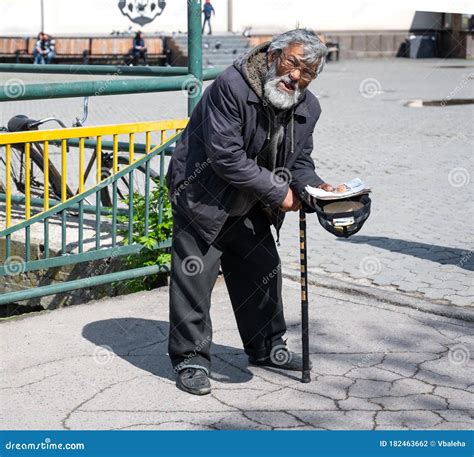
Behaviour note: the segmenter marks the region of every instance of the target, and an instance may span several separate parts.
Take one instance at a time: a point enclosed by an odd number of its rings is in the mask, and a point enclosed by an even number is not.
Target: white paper
[[[343,192],[329,192],[319,188],[317,188],[307,185],[305,189],[309,195],[318,199],[337,199],[344,198],[365,192],[370,192],[370,188],[367,188],[364,183],[361,179],[357,177],[343,183],[348,188]]]

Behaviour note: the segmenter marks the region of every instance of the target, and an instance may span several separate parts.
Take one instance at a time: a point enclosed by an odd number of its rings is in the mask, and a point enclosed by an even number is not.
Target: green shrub
[[[162,187],[157,179],[156,186],[149,195],[149,224],[148,235],[145,237],[145,197],[137,193],[133,194],[133,202],[134,208],[132,228],[132,242],[141,244],[145,247],[137,254],[125,256],[124,261],[131,268],[169,264],[171,260],[170,248],[155,249],[158,243],[171,238],[173,225],[171,204],[168,197],[168,191],[164,182]],[[165,283],[167,272],[157,274],[128,280],[124,283],[129,291],[134,292],[152,289]],[[128,228],[128,214],[122,214],[117,216],[118,228],[117,234],[124,237],[123,244],[128,244],[129,233]],[[162,220],[159,224],[159,208],[162,202]],[[128,204],[128,196],[123,201]]]

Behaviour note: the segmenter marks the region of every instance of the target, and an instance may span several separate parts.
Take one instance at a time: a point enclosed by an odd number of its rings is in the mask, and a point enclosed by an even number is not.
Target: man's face
[[[289,45],[280,52],[275,52],[268,55],[268,64],[269,68],[264,85],[264,92],[265,96],[273,106],[279,109],[288,109],[297,104],[302,93],[316,76],[317,63],[310,65],[304,63],[304,48],[302,44],[294,43]]]
[[[290,43],[280,54],[276,53],[269,55],[269,65],[276,61],[276,72],[277,76],[286,76],[285,80],[281,81],[276,87],[281,91],[292,95],[297,88],[303,91],[316,76],[317,66],[317,62],[309,65],[304,62],[304,48],[302,44],[298,43]]]

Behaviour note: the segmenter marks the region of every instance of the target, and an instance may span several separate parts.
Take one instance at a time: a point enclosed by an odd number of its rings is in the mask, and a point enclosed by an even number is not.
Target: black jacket
[[[170,162],[166,178],[171,200],[187,217],[192,225],[207,243],[212,244],[226,219],[239,191],[255,194],[263,205],[271,209],[272,222],[278,234],[286,214],[278,209],[288,192],[288,183],[277,179],[271,171],[258,165],[255,159],[266,143],[270,121],[263,96],[263,77],[267,70],[266,53],[269,43],[264,43],[237,60],[229,67],[205,90],[201,99],[193,111],[188,124],[177,143]],[[291,174],[290,186],[300,195],[306,185],[317,186],[324,182],[315,172],[315,167],[311,155],[313,148],[313,132],[321,111],[319,101],[309,90],[305,90],[301,99],[292,109],[290,119],[284,128],[285,135],[284,140],[285,167]],[[307,212],[315,211],[305,206]]]

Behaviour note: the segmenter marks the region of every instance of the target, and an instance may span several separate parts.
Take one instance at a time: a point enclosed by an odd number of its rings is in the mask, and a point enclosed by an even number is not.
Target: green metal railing
[[[179,76],[188,75],[190,72],[188,67],[159,67],[141,66],[107,65],[70,65],[60,64],[48,65],[20,64],[0,63],[0,72],[5,73],[30,73],[53,74],[101,75],[132,76]],[[202,70],[202,80],[212,80],[220,73],[221,69],[216,68]]]
[[[43,211],[26,218],[20,223],[9,225],[0,232],[0,239],[4,240],[6,258],[10,258],[12,251],[12,235],[24,233],[24,256],[19,263],[6,262],[0,266],[0,277],[17,273],[26,272],[139,253],[144,247],[132,241],[134,207],[133,203],[134,185],[133,176],[137,169],[145,169],[145,234],[148,226],[149,206],[149,195],[153,185],[164,186],[164,156],[172,153],[174,144],[180,136],[182,127],[176,127],[176,133],[170,140],[163,137],[158,146],[152,146],[148,134],[146,143],[135,142],[132,131],[128,142],[118,141],[118,135],[114,135],[112,142],[104,139],[101,134],[92,139],[75,128],[77,135],[61,136],[64,130],[55,131],[22,132],[26,136],[33,134],[31,138],[23,138],[24,144],[34,144],[34,133],[51,132],[43,141],[45,148],[45,195],[41,198],[11,194],[11,184],[7,181],[7,192],[0,195],[0,202],[17,207],[43,207]],[[109,95],[186,90],[188,94],[188,116],[199,101],[202,91],[202,81],[215,78],[223,69],[202,70],[201,0],[188,0],[188,68],[146,67],[49,65],[45,66],[18,64],[0,64],[0,72],[26,72],[113,75],[110,80],[22,85],[19,91],[12,93],[11,87],[0,86],[0,102],[57,98]],[[63,192],[61,199],[49,198],[48,183],[47,148],[49,143],[59,145],[64,150],[69,147],[92,148],[97,152],[97,167],[100,167],[100,159],[102,151],[113,151],[114,157],[113,175],[104,180],[98,178],[94,186],[68,198]],[[0,296],[0,305],[74,290],[158,273],[167,270],[168,265],[155,265],[147,267],[137,268],[7,293]],[[67,217],[73,211],[79,215],[77,252],[67,252]],[[41,258],[31,259],[31,231],[33,224],[43,225],[44,241],[44,250]],[[84,250],[83,229],[83,214],[95,214],[95,242],[93,248]],[[61,246],[58,255],[50,255],[48,243],[49,237],[49,224],[51,220],[59,220],[61,225]],[[117,186],[120,179],[128,177],[130,188],[128,205],[126,209],[118,207]],[[124,240],[116,237],[118,214],[128,214],[128,239]],[[111,221],[111,243],[105,246],[101,244],[102,216],[108,216]],[[112,189],[113,204],[109,209],[101,204],[100,193],[106,185]],[[130,159],[128,165],[122,169],[117,169],[115,158],[119,151],[128,151]],[[155,158],[159,158],[159,185],[150,178],[150,162]],[[170,248],[171,238],[156,244],[155,249]],[[9,164],[12,144],[8,145],[8,141],[1,142],[0,134],[0,144],[6,144],[5,152]],[[87,198],[95,196],[95,205],[87,204]],[[136,161],[133,156],[135,152],[145,155]],[[161,222],[163,209],[161,204],[158,210]],[[148,77],[135,79],[128,76]]]
[[[141,244],[133,242],[135,172],[140,170],[146,184],[143,195],[145,208],[142,237],[148,236],[150,215],[149,211],[151,190],[158,186],[163,190],[164,182],[164,157],[187,124],[187,120],[173,120],[141,123],[9,133],[0,135],[0,146],[5,145],[6,159],[6,194],[0,195],[0,200],[5,202],[6,211],[5,228],[0,231],[0,238],[5,243],[5,261],[0,267],[0,277],[91,261],[139,253],[144,248]],[[61,178],[61,200],[50,199],[49,182],[45,181],[43,198],[31,198],[31,169],[27,169],[25,175],[25,196],[12,196],[10,177],[12,166],[11,154],[14,147],[25,147],[26,160],[34,145],[44,144],[43,170],[47,170],[49,144],[57,142],[63,146],[61,150],[62,173]],[[57,293],[66,287],[77,288],[89,286],[97,280],[93,278],[85,278],[62,284],[55,284],[28,290],[3,294],[0,298],[0,305],[28,298]],[[74,140],[79,142],[78,154],[79,164],[77,171],[79,182],[79,193],[68,198],[65,192],[67,184],[67,158],[72,152],[68,153],[65,144]],[[85,190],[84,173],[85,138],[95,137],[95,168],[96,184]],[[111,176],[103,176],[102,138],[107,135],[113,135],[112,169],[108,170]],[[120,134],[129,136],[128,165],[122,169],[118,168],[119,159],[118,138]],[[92,214],[95,231],[91,249],[85,249],[84,230],[85,223],[84,214]],[[43,253],[41,258],[32,258],[32,233],[38,234],[41,230],[43,234]],[[134,138],[136,134],[146,134],[145,155],[139,159],[135,158]],[[53,222],[59,225],[60,248],[57,253],[51,252],[50,227]],[[118,185],[121,180],[128,184],[126,208],[118,208]],[[13,203],[24,203],[24,208],[18,205],[17,209],[24,211],[23,220],[13,222],[12,213]],[[159,159],[159,183],[152,180],[151,163],[154,158]],[[128,237],[117,239],[118,217],[122,213],[127,222],[121,226]],[[105,189],[112,191],[112,207],[104,207],[102,203],[102,193]],[[161,135],[161,145],[151,148],[151,135],[154,131]],[[12,243],[23,239],[21,254],[12,255]],[[169,248],[172,240],[165,240],[156,244],[155,249]],[[118,276],[114,273],[107,275],[108,281],[116,281],[118,277],[125,277],[123,272]],[[159,222],[163,214],[163,198],[157,208]],[[108,217],[110,231],[102,230],[104,216]],[[31,215],[31,206],[43,207],[39,213]],[[153,268],[139,270],[144,274],[153,274]],[[89,197],[95,197],[95,205],[86,204]],[[69,227],[69,221],[77,225],[77,231]],[[162,264],[156,271],[165,271],[167,266]],[[137,271],[130,271],[130,277],[136,277]],[[167,139],[166,134],[171,131],[174,135]],[[101,240],[103,236],[107,237],[106,241]]]
[[[182,76],[155,77],[135,79],[123,79],[88,81],[61,83],[53,83],[31,84],[20,86],[4,86],[0,87],[0,101],[25,100],[46,99],[94,96],[117,95],[139,93],[186,90],[194,95],[188,98],[193,108],[200,98],[202,81],[197,79],[193,74]]]

